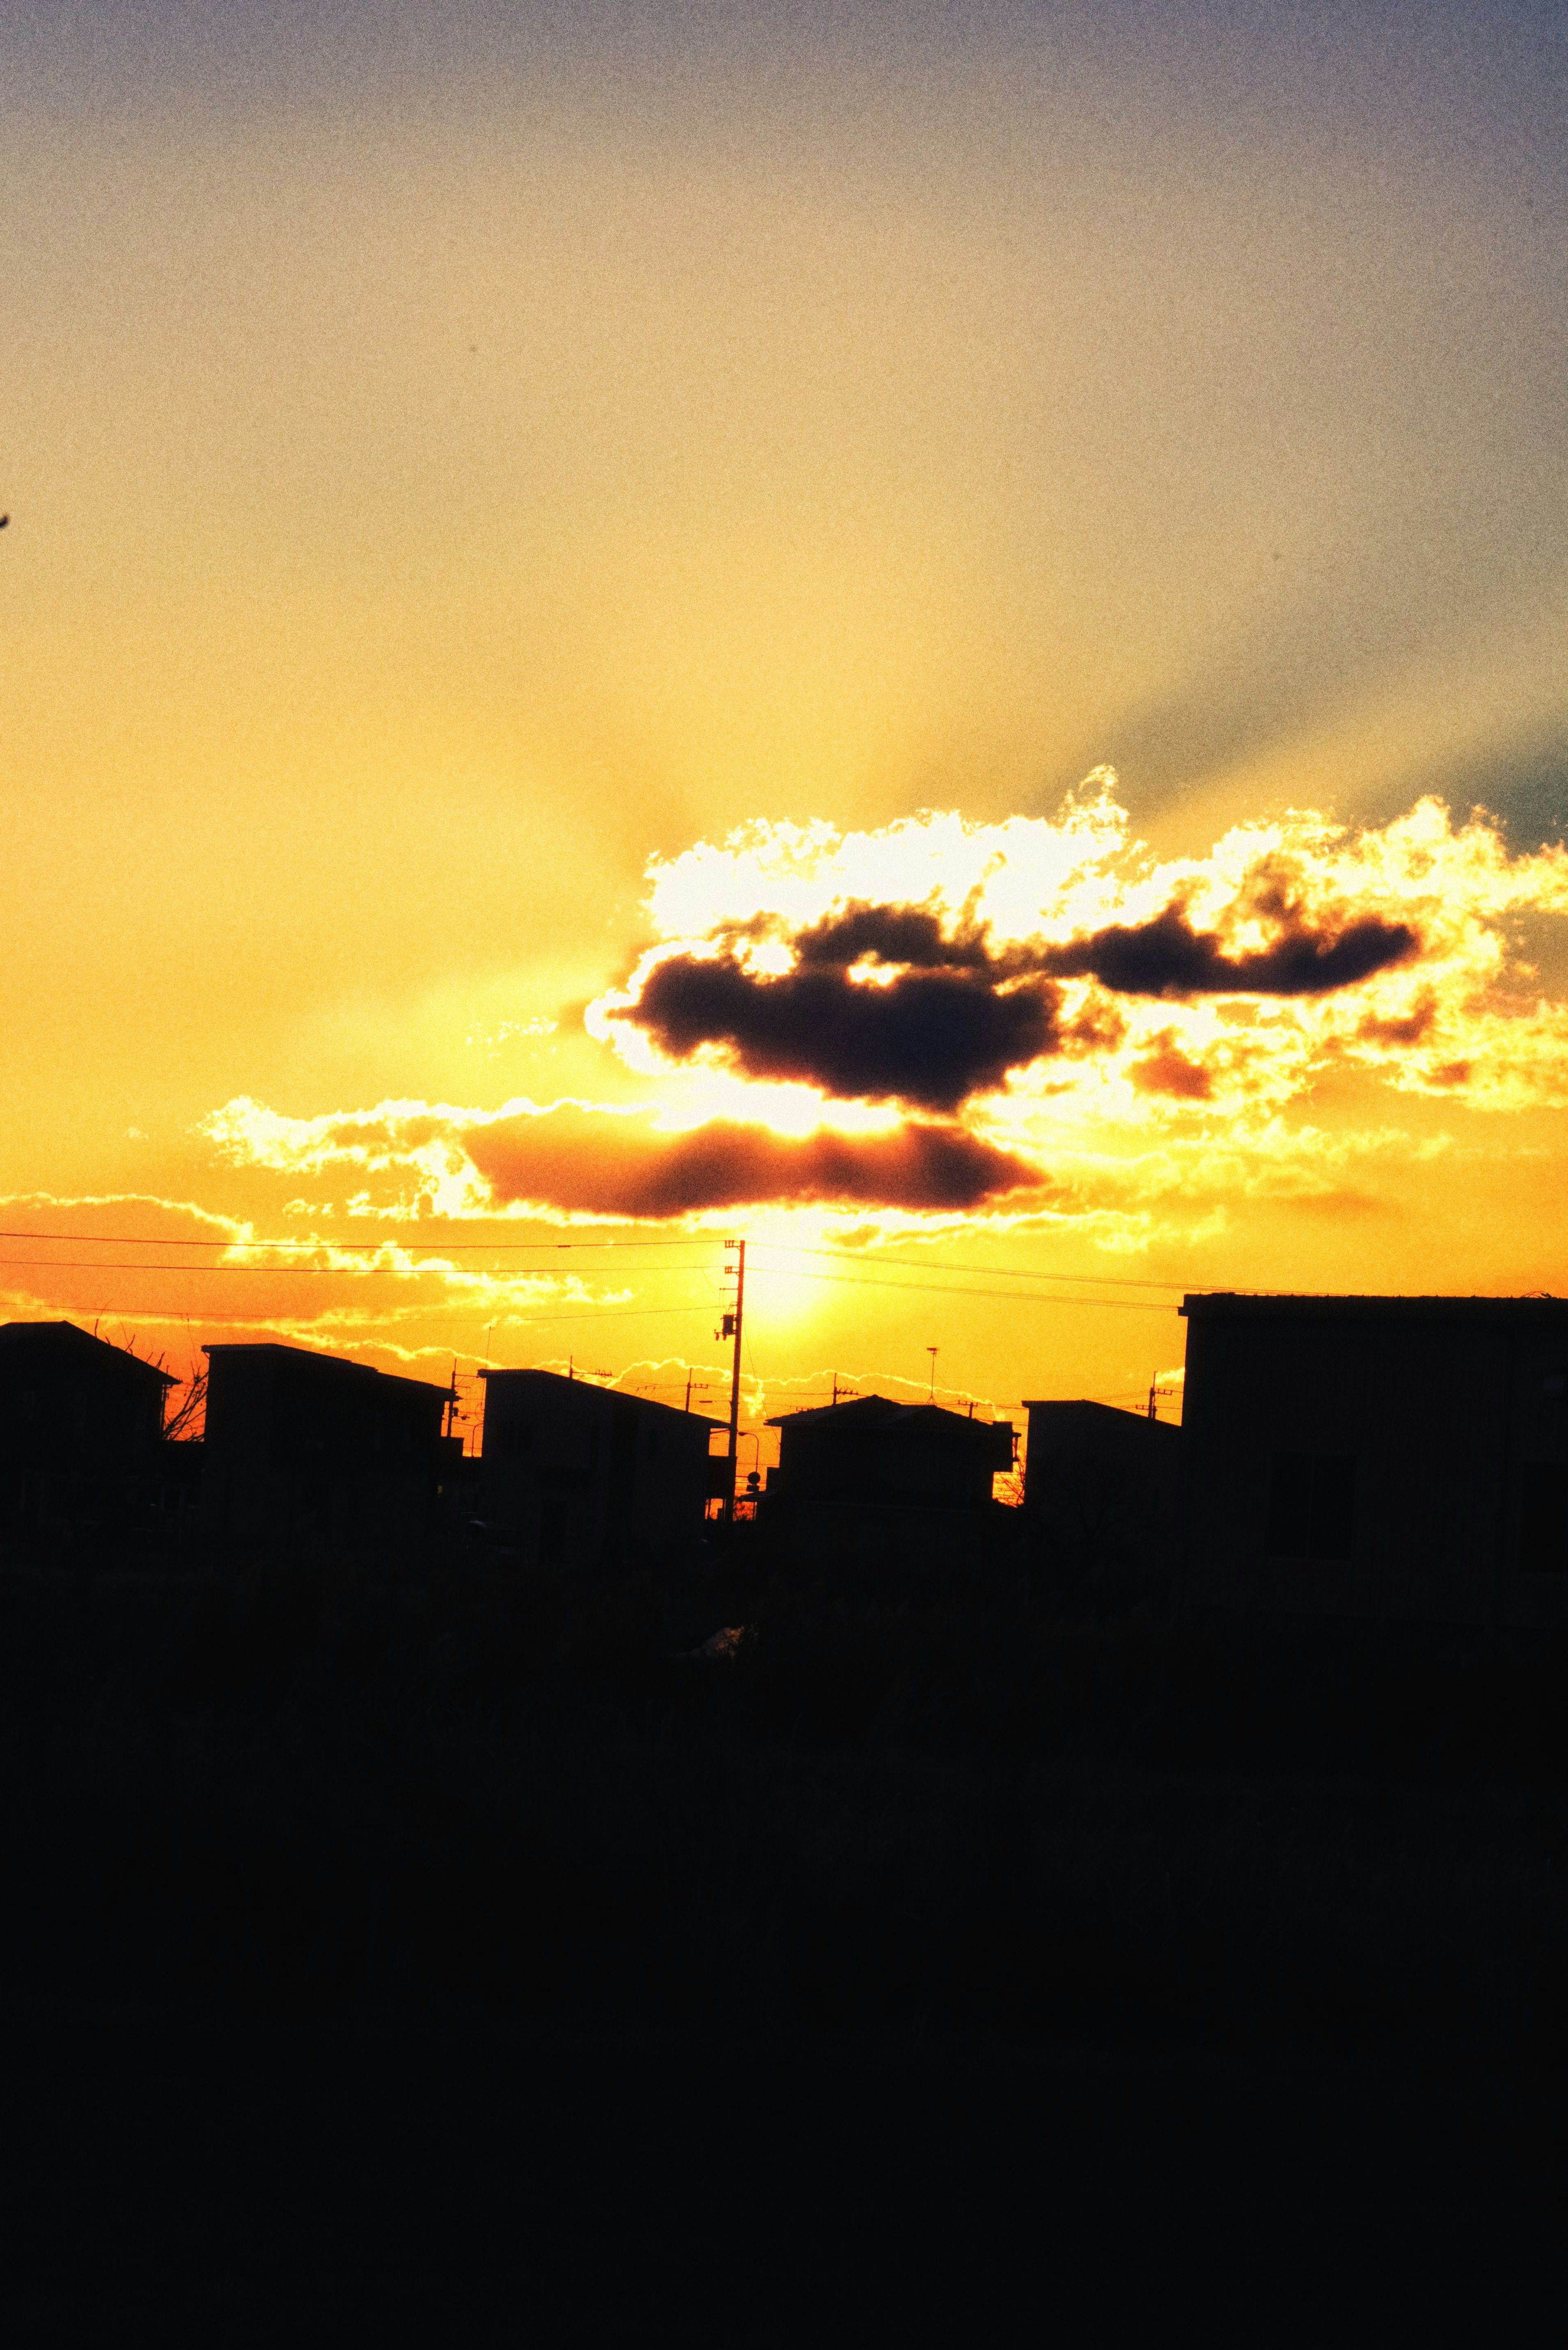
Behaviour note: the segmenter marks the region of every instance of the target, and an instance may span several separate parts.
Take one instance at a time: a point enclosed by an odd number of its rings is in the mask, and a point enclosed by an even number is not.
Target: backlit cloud
[[[1033,1162],[950,1122],[911,1121],[885,1131],[854,1134],[824,1128],[799,1138],[730,1119],[712,1119],[682,1130],[662,1130],[647,1117],[569,1102],[545,1107],[514,1101],[496,1113],[394,1102],[367,1112],[292,1120],[243,1098],[228,1105],[208,1125],[232,1160],[289,1171],[393,1179],[374,1204],[366,1194],[357,1212],[473,1214],[525,1206],[553,1212],[614,1220],[666,1219],[761,1202],[891,1207],[915,1211],[971,1210],[1009,1194],[1041,1191],[1044,1178]]]
[[[1533,995],[1508,924],[1516,916],[1568,911],[1568,859],[1558,847],[1515,858],[1494,822],[1480,813],[1461,827],[1432,798],[1382,827],[1346,828],[1313,811],[1232,829],[1206,857],[1159,860],[1132,837],[1108,772],[1098,771],[1056,817],[971,827],[954,815],[923,816],[867,835],[761,823],[650,869],[649,913],[661,936],[626,981],[590,1006],[588,1026],[646,1075],[694,1064],[810,1087],[825,1099],[894,1100],[950,1114],[976,1100],[1009,1118],[1022,1099],[1075,1097],[1096,1116],[1157,1102],[1276,1105],[1305,1092],[1328,1066],[1354,1061],[1406,1090],[1453,1090],[1490,1105],[1566,1097],[1568,1022],[1561,1003]],[[1175,1054],[1193,1074],[1167,1084]]]
[[[1222,934],[1196,930],[1179,900],[1145,924],[1113,924],[1084,940],[1044,951],[1048,966],[1056,972],[1091,976],[1114,992],[1147,996],[1181,997],[1203,994],[1317,995],[1349,987],[1410,960],[1419,951],[1419,935],[1408,925],[1375,915],[1315,927],[1303,918],[1292,896],[1282,891],[1268,943],[1249,951],[1227,953]]]
[[[951,1124],[910,1122],[889,1133],[853,1136],[824,1128],[804,1138],[784,1137],[761,1127],[718,1120],[674,1136],[650,1130],[644,1122],[567,1107],[472,1128],[464,1138],[470,1158],[499,1203],[520,1201],[609,1217],[664,1218],[748,1204],[860,1205],[950,1212],[978,1208],[1001,1197],[1042,1189],[1042,1175],[1030,1162]]]
[[[1060,1037],[1060,992],[1045,983],[1004,986],[984,971],[913,967],[895,971],[885,983],[855,978],[846,968],[803,959],[794,969],[775,976],[751,971],[732,952],[709,955],[679,953],[650,962],[635,1001],[621,1016],[641,1028],[670,1060],[687,1060],[705,1046],[720,1045],[747,1076],[811,1084],[833,1097],[875,1100],[898,1098],[926,1109],[950,1113],[973,1093],[1001,1088],[1011,1071],[1056,1051]]]
[[[1381,827],[1347,828],[1313,812],[1232,830],[1204,857],[1161,860],[1135,840],[1102,773],[1054,818],[980,827],[936,814],[863,835],[763,824],[650,868],[649,914],[659,937],[627,981],[589,1005],[585,1024],[647,1083],[641,1104],[514,1098],[493,1107],[407,1099],[296,1118],[241,1098],[206,1122],[231,1163],[317,1177],[352,1215],[670,1221],[770,1205],[920,1218],[1065,1216],[1106,1246],[1144,1246],[1157,1230],[1196,1231],[1231,1200],[1308,1197],[1327,1147],[1306,1117],[1326,1084],[1499,1111],[1568,1103],[1568,1006],[1534,983],[1520,920],[1568,912],[1568,859],[1560,847],[1517,857],[1484,814],[1460,826],[1433,799]],[[1334,1175],[1329,1191],[1346,1202],[1366,1188]]]

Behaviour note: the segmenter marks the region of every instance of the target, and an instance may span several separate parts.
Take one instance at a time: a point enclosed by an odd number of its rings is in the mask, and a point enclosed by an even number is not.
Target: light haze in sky
[[[443,1376],[452,1357],[556,1361],[579,1312],[598,1367],[658,1383],[706,1361],[723,1231],[757,1237],[756,1399],[808,1392],[825,1367],[923,1385],[932,1342],[955,1395],[1127,1394],[1180,1359],[1179,1285],[1464,1290],[1564,1288],[1563,875],[1550,853],[1568,821],[1564,28],[1555,8],[1176,6],[1124,7],[32,7],[0,28],[7,344],[0,445],[0,894],[9,952],[0,1178],[16,1231],[158,1238],[393,1238],[406,1254],[363,1263],[299,1250],[289,1275],[121,1272],[134,1248],[8,1243],[8,1314],[109,1315],[157,1347],[259,1328]],[[950,998],[1014,1037],[1040,988],[1052,1048],[976,1083],[809,1059],[777,1026],[801,938],[850,904],[935,910],[946,973],[873,957],[811,986]],[[1121,991],[1095,936],[1158,922],[1177,905],[1225,979],[1303,924],[1324,951],[1358,921],[1417,941],[1327,993]],[[514,1242],[662,1237],[691,1245],[513,1273],[412,1271],[413,1231],[495,1234]],[[1033,976],[981,964],[961,941],[981,868],[992,945],[1032,940]],[[873,1285],[815,1246],[914,1257],[943,1294]],[[1050,1273],[1087,1274],[1106,1305],[1015,1307]],[[1099,862],[1060,874],[1094,807]]]

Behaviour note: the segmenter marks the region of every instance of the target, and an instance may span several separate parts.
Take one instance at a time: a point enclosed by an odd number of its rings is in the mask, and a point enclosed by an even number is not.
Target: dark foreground
[[[877,2054],[864,2049],[531,2036],[491,2021],[294,2025],[186,2021],[93,2009],[32,2009],[8,2017],[6,2197],[12,2343],[268,2345],[306,2342],[615,2345],[1011,2344],[1561,2345],[1563,2179],[1521,2137],[1510,2101],[1384,2067],[1116,2058],[991,2049]]]
[[[1566,2325],[1568,1673],[1548,1652],[1295,1640],[1145,1617],[1074,1618],[1023,1578],[968,1595],[825,1592],[752,1572],[578,1596],[457,1569],[420,1580],[296,1566],[213,1584],[119,1573],[0,1576],[6,2337],[25,2345],[369,2343],[1561,2344]],[[674,1653],[737,1619],[757,1630],[728,1660]]]

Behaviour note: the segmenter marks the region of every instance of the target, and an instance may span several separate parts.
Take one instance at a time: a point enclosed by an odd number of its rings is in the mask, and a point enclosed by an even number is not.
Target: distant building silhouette
[[[829,1565],[965,1564],[983,1551],[992,1528],[993,1477],[1012,1470],[1015,1436],[1011,1422],[981,1421],[931,1403],[902,1404],[872,1395],[775,1418],[768,1423],[780,1430],[780,1461],[767,1482],[763,1520],[774,1536],[814,1545]]]
[[[424,1539],[433,1526],[440,1485],[460,1446],[441,1433],[450,1390],[300,1347],[274,1343],[213,1345],[204,1349],[209,1366],[201,1519],[203,1539],[213,1544],[244,1549],[311,1538],[351,1547],[408,1548]]]
[[[1181,1586],[1187,1605],[1512,1626],[1568,1625],[1568,1302],[1544,1298],[1268,1296],[1189,1295],[1185,1404],[1188,1501]]]
[[[594,1571],[658,1564],[701,1536],[708,1500],[715,1488],[709,1460],[711,1433],[724,1423],[659,1402],[538,1369],[491,1369],[481,1373],[486,1390],[479,1482],[479,1517],[524,1565]],[[728,1484],[728,1460],[711,1463]]]
[[[1025,1522],[1050,1565],[1070,1581],[1125,1584],[1131,1577],[1169,1577],[1179,1552],[1183,1496],[1181,1427],[1095,1401],[1035,1399],[1023,1404],[1029,1416],[1024,1490]]]
[[[0,1325],[0,1524],[12,1533],[59,1533],[119,1524],[133,1503],[137,1484],[152,1471],[157,1456],[167,1389],[177,1382],[171,1374],[64,1321]]]

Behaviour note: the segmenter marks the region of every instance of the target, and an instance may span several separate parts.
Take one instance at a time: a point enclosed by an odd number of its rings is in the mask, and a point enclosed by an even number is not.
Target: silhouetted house
[[[901,1404],[873,1395],[775,1418],[767,1424],[780,1430],[780,1461],[767,1481],[764,1520],[775,1537],[812,1544],[827,1564],[836,1566],[964,1564],[980,1555],[994,1531],[993,1479],[1013,1466],[1015,1435],[1010,1422],[978,1420],[933,1404]]]
[[[132,1505],[138,1482],[149,1471],[158,1453],[167,1388],[176,1383],[171,1375],[64,1321],[0,1325],[0,1523],[10,1532],[64,1532],[119,1523]]]
[[[136,1523],[145,1533],[166,1537],[185,1537],[198,1531],[205,1448],[202,1439],[181,1438],[158,1443],[147,1473],[138,1479],[136,1486]]]
[[[479,1517],[524,1565],[591,1571],[660,1563],[701,1534],[711,1487],[709,1454],[711,1431],[723,1424],[702,1415],[539,1369],[491,1369],[483,1373],[486,1392],[479,1482]]]
[[[212,1544],[244,1549],[299,1541],[400,1550],[418,1544],[432,1530],[442,1480],[459,1443],[441,1433],[450,1390],[337,1357],[275,1343],[214,1345],[204,1349],[209,1362],[201,1520],[203,1537]]]
[[[1182,1430],[1173,1424],[1087,1400],[1025,1400],[1029,1419],[1024,1487],[1025,1522],[1051,1565],[1069,1580],[1123,1583],[1129,1577],[1169,1575],[1179,1550],[1182,1518]]]
[[[1189,1605],[1507,1626],[1568,1625],[1568,1302],[1542,1298],[1282,1296],[1189,1295],[1184,1423],[1189,1492],[1181,1589]]]

